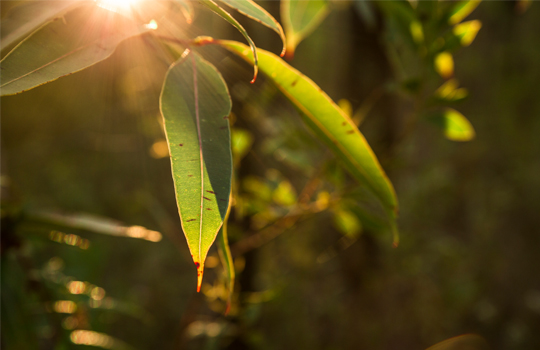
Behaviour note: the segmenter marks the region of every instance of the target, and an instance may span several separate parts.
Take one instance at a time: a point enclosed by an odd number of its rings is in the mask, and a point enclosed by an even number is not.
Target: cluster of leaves
[[[179,0],[152,6],[142,1],[135,7],[124,7],[103,1],[26,2],[13,8],[2,22],[2,50],[16,46],[2,59],[1,96],[16,94],[86,68],[109,57],[121,42],[135,36],[141,36],[170,66],[163,85],[160,102],[168,144],[177,202],[183,230],[198,272],[198,288],[200,290],[206,256],[215,240],[225,267],[230,297],[234,283],[234,267],[228,243],[226,225],[231,205],[259,219],[261,228],[279,217],[285,217],[284,227],[290,226],[289,220],[297,215],[295,207],[306,207],[289,182],[277,173],[267,179],[249,177],[235,184],[234,171],[249,148],[251,135],[238,128],[231,129],[231,95],[220,72],[197,51],[200,46],[217,44],[254,66],[254,82],[259,69],[299,112],[305,124],[337,157],[361,187],[338,197],[339,203],[333,207],[334,225],[348,237],[354,237],[363,227],[386,227],[394,233],[394,244],[398,243],[396,223],[398,207],[393,187],[358,127],[366,111],[352,112],[345,100],[337,104],[311,80],[273,53],[257,48],[245,29],[228,11],[227,6],[275,31],[283,41],[282,57],[292,58],[298,44],[320,24],[331,10],[333,3],[325,1],[281,1],[281,14],[285,29],[267,12],[253,1],[203,0],[197,2],[232,24],[245,38],[248,44],[206,37],[186,38],[176,16],[182,15],[189,24],[194,16],[193,2]],[[393,55],[399,87],[414,99],[413,121],[419,116],[441,128],[447,138],[457,141],[471,140],[475,131],[465,117],[448,105],[466,99],[467,93],[453,77],[452,52],[471,43],[480,27],[479,21],[460,22],[478,5],[476,1],[438,4],[434,2],[379,2],[372,4],[359,1],[354,3],[365,18],[373,17],[373,6],[379,7],[389,20],[387,48]],[[328,202],[337,198],[322,190],[310,208],[315,212],[329,207]],[[369,214],[357,201],[358,196],[382,208],[382,219]],[[335,170],[335,178],[344,177],[340,170]],[[238,186],[248,195],[239,195]],[[242,201],[242,197],[251,196],[250,200]],[[441,77],[446,81],[439,87]]]
[[[301,112],[305,122],[345,164],[352,175],[367,186],[384,206],[389,217],[393,221],[397,214],[397,200],[392,186],[367,142],[349,116],[312,81],[272,53],[256,48],[246,31],[220,4],[209,0],[200,2],[236,27],[245,37],[250,47],[236,42],[203,37],[187,40],[180,36],[174,37],[162,35],[159,30],[161,24],[152,18],[161,14],[156,10],[140,12],[135,8],[110,7],[108,3],[79,1],[53,3],[29,2],[14,8],[3,23],[7,30],[1,31],[6,38],[1,41],[7,46],[21,38],[25,38],[5,56],[2,62],[2,96],[16,94],[88,67],[110,56],[120,42],[136,35],[151,36],[174,53],[183,52],[170,67],[163,86],[160,102],[169,148],[177,202],[183,229],[198,272],[200,288],[206,256],[226,218],[229,205],[233,166],[228,118],[231,110],[231,100],[226,84],[217,69],[195,52],[192,48],[209,44],[218,44],[255,66],[254,80],[259,68]],[[295,47],[321,20],[327,11],[327,2],[286,2],[282,4],[290,41],[286,46],[291,54]],[[251,1],[228,1],[222,2],[276,31],[285,43],[285,36],[279,23],[257,4]],[[226,236],[221,229],[220,247],[226,260],[230,260]],[[178,8],[189,14],[189,3],[182,2]],[[43,15],[32,16],[36,12]]]

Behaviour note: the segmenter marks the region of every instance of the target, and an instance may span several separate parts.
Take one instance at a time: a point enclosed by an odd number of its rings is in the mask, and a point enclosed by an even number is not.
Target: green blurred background
[[[261,75],[255,85],[249,84],[251,68],[218,48],[204,48],[200,51],[222,71],[233,97],[234,131],[237,142],[237,205],[233,211],[229,234],[236,256],[237,283],[230,315],[223,316],[225,304],[223,278],[216,252],[211,250],[202,293],[195,293],[196,274],[179,222],[158,103],[159,93],[167,67],[145,40],[135,39],[121,44],[111,58],[88,69],[27,92],[1,100],[2,126],[2,348],[7,349],[83,349],[69,340],[73,329],[91,329],[118,339],[102,347],[146,349],[424,349],[447,338],[470,332],[482,335],[493,349],[540,349],[540,236],[538,230],[540,222],[540,5],[534,2],[525,12],[521,1],[484,2],[468,17],[481,20],[483,25],[472,45],[455,52],[455,76],[469,92],[467,100],[453,106],[470,120],[476,131],[476,139],[463,143],[447,141],[439,130],[423,120],[408,127],[413,101],[397,77],[387,46],[399,48],[401,43],[391,38],[390,19],[374,5],[371,20],[352,2],[333,2],[331,12],[317,30],[299,45],[291,64],[311,78],[335,100],[347,99],[355,111],[380,92],[361,127],[396,188],[401,208],[399,222],[402,243],[394,249],[390,233],[362,220],[363,230],[339,227],[361,196],[355,196],[352,181],[325,147],[304,127],[297,113]],[[93,214],[162,232],[160,242],[98,234],[44,223],[30,217],[38,211]],[[304,215],[293,225],[283,224],[273,239],[254,249],[235,249],[234,245],[290,211],[308,183],[314,188],[311,198],[321,209]],[[195,23],[185,31],[191,36],[202,34],[242,41],[242,37],[222,19],[198,8]],[[239,17],[259,47],[278,53],[280,40],[271,30]],[[269,1],[261,4],[279,19],[279,2]],[[63,314],[57,300],[72,300],[76,307]],[[85,294],[69,293],[76,281],[84,282]],[[10,3],[2,2],[3,15]],[[428,85],[444,82],[435,78]]]

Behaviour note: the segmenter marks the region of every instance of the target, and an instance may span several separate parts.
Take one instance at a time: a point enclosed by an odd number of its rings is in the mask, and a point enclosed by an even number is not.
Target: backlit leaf
[[[456,3],[456,4],[453,8],[450,13],[448,22],[451,24],[456,24],[460,22],[470,14],[480,4],[481,0],[463,0],[465,1],[460,1]]]
[[[440,76],[447,79],[453,76],[454,72],[454,65],[453,56],[449,52],[445,51],[435,56],[434,63],[435,69]]]
[[[479,20],[473,20],[471,21],[464,22],[455,26],[452,31],[459,39],[462,46],[468,46],[472,43],[476,36],[482,25]]]
[[[453,141],[469,141],[475,137],[475,132],[473,127],[466,117],[459,112],[451,108],[447,108],[441,112],[438,112],[428,117],[430,121],[443,130],[446,138]]]
[[[274,17],[269,14],[266,10],[251,0],[222,0],[220,1],[235,9],[246,16],[253,19],[258,22],[270,28],[280,35],[280,37],[283,43],[283,49],[281,55],[282,57],[285,53],[286,47],[286,42],[285,35],[281,26],[275,19]]]
[[[285,27],[285,31],[287,39],[286,52],[287,58],[292,58],[298,44],[315,30],[330,12],[327,0],[281,0],[281,15],[282,21]]]
[[[1,48],[2,50],[27,36],[43,24],[61,16],[78,6],[83,5],[87,1],[73,0],[67,0],[63,1],[30,1],[16,6],[9,10],[5,17],[2,20],[0,24]]]
[[[380,165],[376,157],[362,134],[347,115],[339,108],[331,98],[318,87],[315,83],[272,53],[259,49],[260,57],[260,68],[277,86],[288,99],[301,111],[306,123],[334,152],[345,163],[351,174],[364,183],[374,192],[392,218],[397,214],[398,207],[397,200],[393,187]],[[248,47],[240,43],[232,41],[219,41],[218,43],[244,59],[249,63],[253,62],[252,54]]]
[[[232,161],[230,146],[230,134],[228,118],[231,108],[229,92],[221,75],[212,65],[193,53],[186,51],[186,55],[170,67],[165,80],[160,100],[160,108],[165,121],[165,127],[171,156],[172,172],[175,187],[177,203],[184,233],[198,272],[198,290],[200,290],[203,275],[205,258],[221,227],[226,216],[231,189]]]
[[[128,38],[151,30],[144,25],[139,25],[125,17],[94,5],[82,7],[71,12],[62,19],[57,19],[41,28],[14,48],[1,62],[2,69],[0,75],[2,96],[16,94],[79,71],[107,58],[112,54],[119,43]]]
[[[251,49],[253,53],[254,59],[253,66],[254,64],[254,76],[251,82],[255,82],[258,72],[258,61],[257,48],[245,29],[241,26],[239,22],[227,12],[224,10],[212,0],[202,0],[200,1],[213,11],[235,27],[246,39],[249,44]]]

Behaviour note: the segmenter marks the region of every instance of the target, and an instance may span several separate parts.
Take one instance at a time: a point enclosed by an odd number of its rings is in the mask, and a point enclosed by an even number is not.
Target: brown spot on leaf
[[[206,210],[213,210],[210,208],[206,208]]]
[[[347,131],[347,134],[353,134],[356,132],[354,130],[351,130]]]
[[[208,198],[203,196],[203,198],[210,201],[211,199]]]
[[[200,263],[199,262],[195,262],[195,265],[198,270],[200,266]]]
[[[207,190],[206,192],[214,194],[216,193],[213,191],[212,191]]]
[[[191,219],[189,220],[185,221],[188,222],[189,222],[197,220],[195,219]]]
[[[178,145],[181,147],[184,145],[181,143]]]
[[[348,125],[347,124],[347,123],[345,120],[343,123],[342,121],[342,126]]]

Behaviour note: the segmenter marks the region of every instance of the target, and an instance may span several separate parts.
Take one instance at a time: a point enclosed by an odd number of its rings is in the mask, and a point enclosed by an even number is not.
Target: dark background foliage
[[[115,337],[138,349],[213,348],[248,349],[423,349],[443,339],[465,333],[477,333],[485,337],[493,349],[536,349],[540,347],[539,209],[540,205],[540,89],[540,7],[535,4],[522,13],[516,2],[484,2],[469,18],[480,19],[484,25],[472,45],[455,53],[455,75],[471,96],[457,107],[474,125],[477,137],[467,144],[448,141],[428,123],[420,122],[405,134],[411,101],[406,93],[386,88],[360,127],[396,186],[401,208],[399,220],[401,245],[392,249],[390,233],[366,227],[360,236],[346,237],[335,228],[333,215],[343,202],[331,201],[329,208],[317,213],[306,213],[294,226],[283,225],[272,241],[236,255],[237,283],[230,316],[223,317],[221,268],[212,250],[201,295],[195,293],[196,273],[179,224],[168,157],[161,157],[158,144],[163,141],[157,97],[167,68],[142,39],[131,40],[120,45],[113,57],[86,70],[25,93],[2,99],[2,347],[6,349],[76,349],[69,341],[70,328],[92,329]],[[234,126],[253,135],[253,146],[237,168],[240,203],[231,215],[230,236],[233,246],[287,212],[287,195],[300,194],[307,183],[320,192],[346,188],[353,182],[301,122],[297,113],[262,76],[250,86],[251,68],[215,47],[201,50],[222,71],[233,97]],[[377,12],[376,26],[368,26],[355,9],[338,3],[323,24],[299,46],[292,64],[320,85],[334,100],[348,99],[356,111],[373,91],[396,80],[386,49],[386,17]],[[80,230],[64,231],[90,240],[88,250],[52,241],[50,233],[55,227],[30,222],[18,215],[40,209],[92,213],[163,232],[164,237],[159,243],[96,234]],[[112,307],[92,308],[85,296],[69,295],[61,275],[103,287]],[[188,33],[243,40],[224,20],[202,12]],[[241,20],[260,47],[279,53],[279,39],[269,30],[247,20]],[[50,312],[52,301],[69,299],[79,303],[78,311],[72,316]],[[265,200],[264,190],[291,182],[294,189],[276,200]],[[279,19],[279,3],[266,1],[263,5]]]

